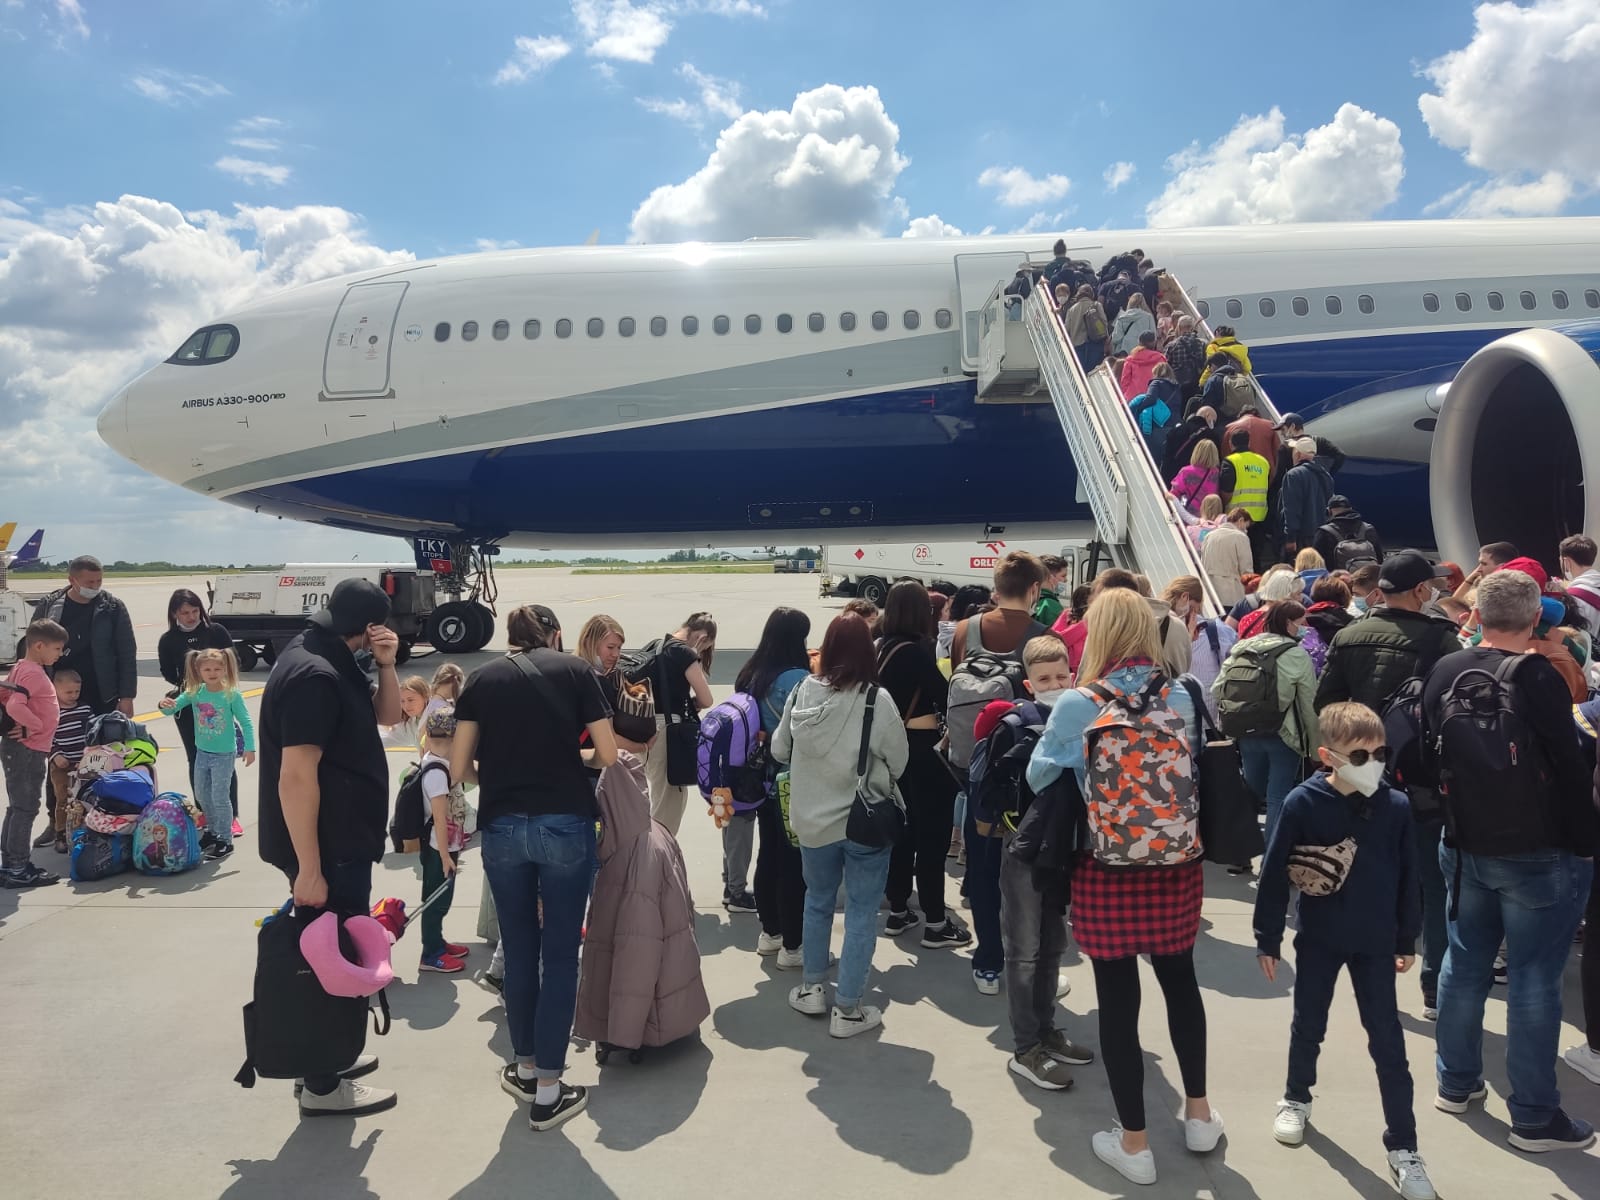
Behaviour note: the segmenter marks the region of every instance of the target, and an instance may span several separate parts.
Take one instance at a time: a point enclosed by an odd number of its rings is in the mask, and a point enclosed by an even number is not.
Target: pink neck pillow
[[[355,946],[356,961],[352,962],[341,951],[339,944],[340,920],[333,912],[325,912],[307,925],[300,936],[300,949],[324,990],[332,996],[359,998],[372,996],[387,986],[394,978],[390,957],[391,940],[388,931],[370,916],[355,916],[344,919],[343,928]]]

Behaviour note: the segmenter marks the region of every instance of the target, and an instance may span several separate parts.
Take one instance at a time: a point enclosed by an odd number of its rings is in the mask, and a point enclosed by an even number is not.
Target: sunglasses
[[[1361,749],[1356,749],[1347,753],[1331,750],[1330,752],[1343,759],[1351,765],[1358,767],[1366,765],[1369,760],[1381,763],[1387,763],[1391,749],[1387,745],[1377,747],[1371,750]]]

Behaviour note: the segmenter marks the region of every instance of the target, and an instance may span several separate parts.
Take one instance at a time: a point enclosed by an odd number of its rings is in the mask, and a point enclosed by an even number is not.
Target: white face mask
[[[1187,617],[1191,610],[1191,600],[1185,599],[1174,605],[1172,610],[1175,616],[1182,618]]]
[[[76,588],[77,594],[82,601],[87,602],[92,601],[100,595],[103,589],[99,588],[89,588],[80,586]]]
[[[1348,785],[1363,795],[1369,796],[1378,791],[1386,764],[1370,758],[1364,765],[1357,766],[1347,761],[1336,768],[1335,774]]]
[[[1064,688],[1042,690],[1034,693],[1034,700],[1041,705],[1048,707],[1054,707],[1070,689]]]
[[[186,633],[191,633],[198,629],[200,624],[198,620],[187,622],[179,618],[176,622],[177,628]]]

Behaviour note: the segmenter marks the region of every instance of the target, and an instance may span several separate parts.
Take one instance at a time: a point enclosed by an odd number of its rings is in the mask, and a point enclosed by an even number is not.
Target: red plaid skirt
[[[1113,959],[1143,954],[1158,955],[1182,954],[1192,949],[1198,933],[1204,890],[1203,862],[1199,859],[1176,867],[1109,867],[1087,854],[1081,858],[1072,876],[1072,934],[1086,956],[1092,959]]]

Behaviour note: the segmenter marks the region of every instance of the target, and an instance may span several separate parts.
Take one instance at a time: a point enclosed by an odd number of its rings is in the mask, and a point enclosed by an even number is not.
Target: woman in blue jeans
[[[587,1090],[561,1081],[575,1008],[582,924],[595,870],[596,771],[616,761],[618,754],[607,705],[593,670],[580,658],[560,652],[560,625],[551,609],[535,605],[516,609],[506,623],[512,653],[472,672],[458,701],[450,772],[456,781],[478,780],[484,868],[497,910],[504,958],[503,994],[516,1061],[502,1069],[502,1089],[531,1105],[530,1124],[535,1131],[555,1128],[585,1108]],[[591,748],[579,750],[579,737],[587,729]]]
[[[1297,644],[1306,629],[1306,609],[1295,600],[1279,600],[1267,606],[1262,632],[1234,643],[1212,688],[1220,704],[1227,698],[1231,670],[1252,659],[1275,674],[1278,710],[1284,714],[1277,733],[1238,737],[1245,779],[1256,795],[1266,800],[1265,837],[1269,842],[1285,798],[1301,778],[1303,760],[1316,752],[1317,722],[1314,706],[1316,678],[1310,655]]]
[[[828,1012],[825,984],[835,903],[842,880],[846,893],[844,936],[829,1029],[833,1037],[848,1038],[882,1024],[881,1009],[861,1004],[877,936],[877,912],[888,878],[891,849],[869,847],[850,841],[845,835],[857,785],[857,765],[869,700],[873,706],[865,781],[871,796],[888,799],[909,758],[905,730],[892,698],[876,686],[876,663],[872,635],[866,622],[854,614],[842,614],[830,624],[822,644],[818,675],[801,681],[789,696],[773,742],[773,756],[790,767],[790,823],[800,843],[806,890],[803,938],[803,982],[789,993],[790,1006],[806,1015]]]

